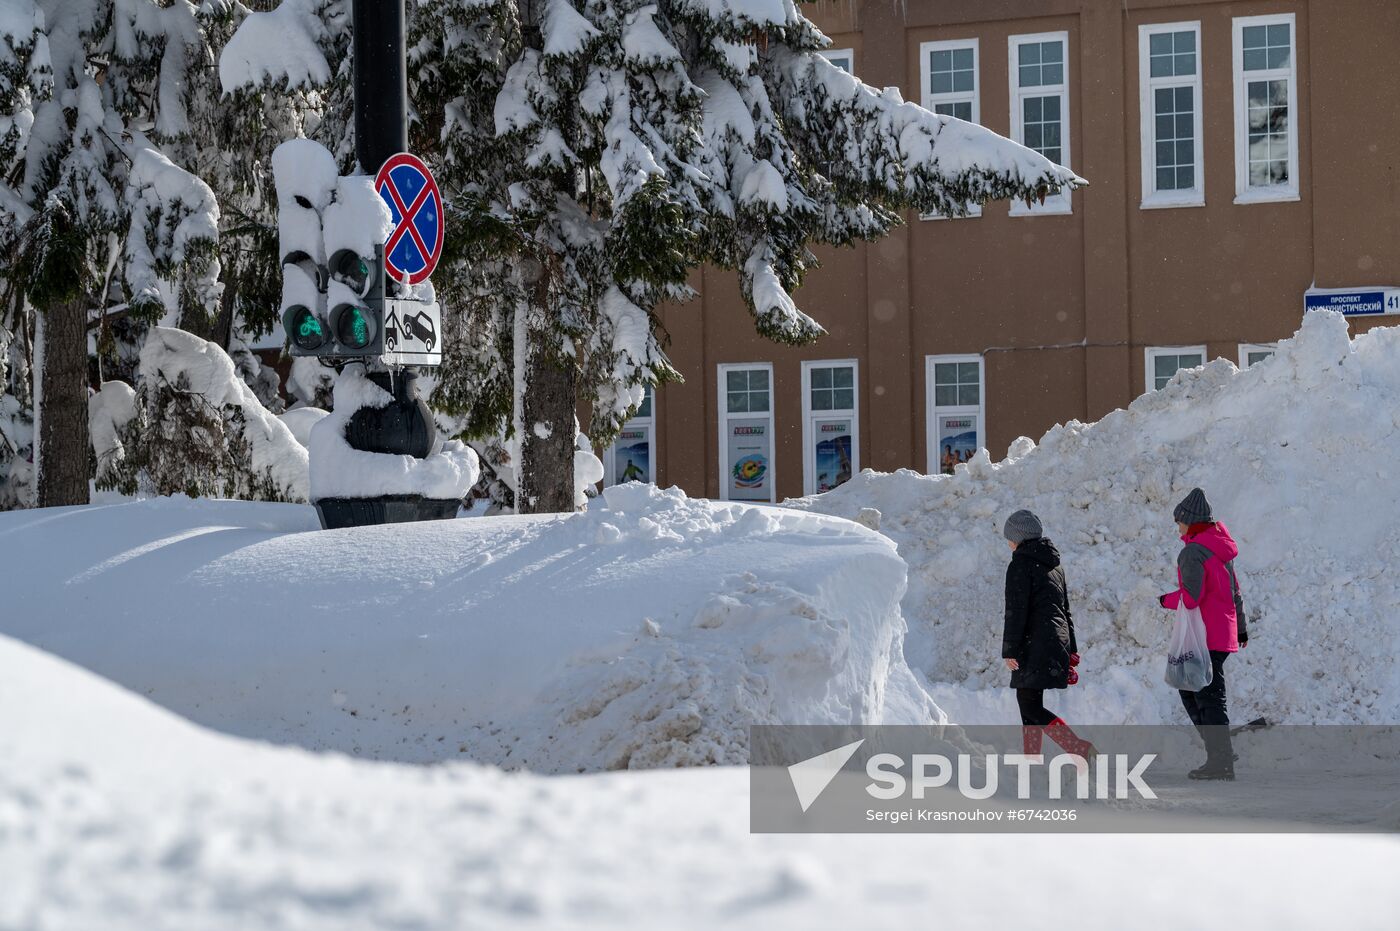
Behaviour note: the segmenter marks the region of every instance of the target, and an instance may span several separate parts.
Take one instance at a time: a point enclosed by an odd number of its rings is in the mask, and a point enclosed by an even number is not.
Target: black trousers
[[[1179,691],[1182,703],[1191,721],[1200,731],[1205,742],[1209,759],[1213,761],[1232,761],[1233,755],[1228,726],[1229,725],[1226,682],[1223,669],[1224,662],[1230,656],[1229,652],[1211,650],[1213,676],[1210,684],[1198,692]]]
[[[1017,688],[1016,693],[1017,701],[1024,726],[1046,726],[1056,719],[1056,715],[1045,708],[1044,703],[1044,689]]]

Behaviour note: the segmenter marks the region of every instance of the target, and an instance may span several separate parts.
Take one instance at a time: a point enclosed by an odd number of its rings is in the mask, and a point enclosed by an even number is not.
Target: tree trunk
[[[526,355],[520,438],[521,460],[519,486],[516,497],[517,513],[557,513],[574,511],[575,394],[576,390],[574,367],[570,359],[561,365],[547,353],[536,349],[540,341],[532,339]]]
[[[84,295],[79,295],[43,310],[43,340],[40,379],[37,504],[41,507],[87,504],[89,500],[89,463],[87,301]]]
[[[233,329],[234,307],[235,303],[233,286],[226,283],[220,301],[220,310],[213,324],[210,339],[227,352],[232,341]]]

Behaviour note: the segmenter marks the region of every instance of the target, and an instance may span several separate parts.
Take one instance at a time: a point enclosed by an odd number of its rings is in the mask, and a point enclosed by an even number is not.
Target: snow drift
[[[714,504],[636,484],[609,489],[586,513],[568,516],[483,518],[317,532],[313,510],[302,506],[173,499],[0,516],[0,555],[13,572],[0,630],[94,670],[202,724],[235,734],[383,759],[414,761],[468,759],[550,772],[745,762],[748,726],[755,723],[921,723],[940,718],[902,657],[904,565],[887,539],[847,521],[765,507]]]
[[[750,835],[747,772],[736,767],[559,778],[505,773],[469,764],[423,767],[377,764],[266,746],[211,734],[88,672],[0,635],[0,877],[0,928],[101,928],[105,931],[241,931],[248,928],[355,929],[765,928],[897,927],[936,915],[947,925],[1026,924],[1045,919],[1042,897],[997,895],[987,877],[1002,874],[1008,858],[1053,863],[1071,850],[1077,867],[1056,877],[1063,901],[1096,903],[1076,921],[1083,928],[1117,929],[1130,914],[1139,928],[1171,927],[1180,910],[1142,911],[1143,888],[1164,896],[1171,883],[1153,882],[1200,853],[1201,837],[1189,835],[1003,836]],[[1225,915],[1268,928],[1391,928],[1400,897],[1393,878],[1400,852],[1393,839],[1355,836],[1239,834],[1210,837],[1211,855],[1231,864],[1232,883],[1210,883],[1193,892],[1196,914]],[[1277,889],[1307,887],[1307,896],[1279,896]]]
[[[1004,573],[1008,556],[1001,524],[1018,507],[1032,508],[1063,553],[1083,662],[1080,684],[1049,699],[1052,708],[1087,722],[1155,723],[1182,719],[1177,697],[1161,681],[1172,615],[1159,607],[1155,596],[1174,587],[1178,540],[1171,509],[1194,486],[1202,487],[1241,545],[1237,567],[1249,618],[1251,644],[1227,664],[1233,719],[1267,716],[1288,723],[1400,723],[1400,581],[1391,569],[1400,536],[1400,504],[1394,492],[1393,464],[1400,454],[1400,329],[1378,329],[1352,340],[1340,314],[1314,312],[1274,357],[1243,372],[1224,359],[1179,375],[1171,384],[1090,425],[1073,422],[1050,430],[1038,444],[1018,438],[1002,463],[992,463],[985,450],[951,476],[864,473],[832,493],[788,504],[851,518],[868,506],[882,511],[882,527],[910,566],[910,585],[902,606],[911,627],[905,651],[913,667],[929,674],[934,698],[959,724],[1014,720],[1014,704],[1000,656]]]

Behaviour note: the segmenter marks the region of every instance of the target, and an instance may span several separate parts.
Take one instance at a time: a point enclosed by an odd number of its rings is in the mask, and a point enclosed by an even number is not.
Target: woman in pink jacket
[[[1225,660],[1247,642],[1244,609],[1233,564],[1239,550],[1224,524],[1214,521],[1209,502],[1201,488],[1194,488],[1173,512],[1184,545],[1178,558],[1179,589],[1160,597],[1161,605],[1173,611],[1183,604],[1188,608],[1199,608],[1204,622],[1213,670],[1212,682],[1199,692],[1180,691],[1181,700],[1192,723],[1199,728],[1207,748],[1207,764],[1188,773],[1191,778],[1234,780],[1234,756],[1230,740],[1225,677],[1223,667]]]

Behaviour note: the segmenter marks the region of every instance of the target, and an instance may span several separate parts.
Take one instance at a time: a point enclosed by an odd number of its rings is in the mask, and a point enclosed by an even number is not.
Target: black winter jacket
[[[1020,667],[1011,674],[1011,688],[1059,689],[1067,687],[1070,654],[1078,651],[1060,556],[1050,540],[1042,538],[1024,542],[1015,551],[1007,571],[1005,594],[1005,620],[1002,657],[1016,659]]]

